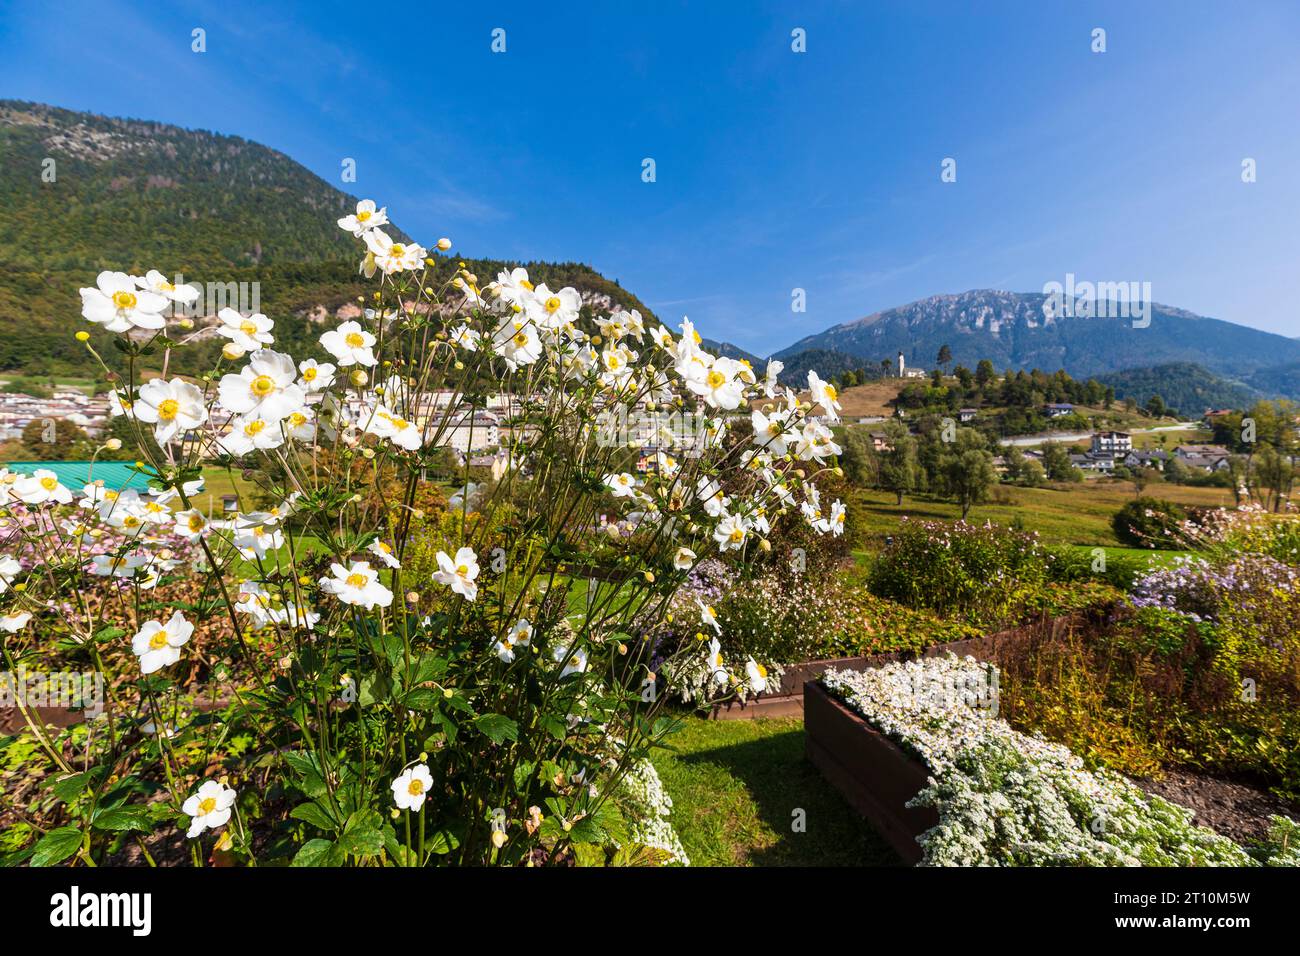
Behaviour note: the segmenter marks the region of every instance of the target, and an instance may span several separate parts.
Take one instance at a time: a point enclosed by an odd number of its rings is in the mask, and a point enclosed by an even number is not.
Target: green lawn
[[[674,752],[659,751],[653,761],[674,804],[671,819],[694,866],[832,866],[899,865],[900,861],[884,841],[853,811],[805,758],[803,722],[798,719],[712,721],[693,716],[684,719],[684,729],[668,738]],[[794,823],[798,809],[806,825],[803,832],[795,832]]]
[[[991,522],[1006,527],[1018,518],[1026,530],[1039,532],[1045,543],[1114,547],[1119,545],[1109,523],[1118,509],[1134,497],[1132,483],[1096,480],[1037,488],[1002,485],[995,487],[993,501],[973,507],[967,519],[973,523]],[[892,494],[871,489],[853,489],[848,505],[850,526],[869,535],[890,534],[902,518],[952,521],[960,517],[960,508],[950,501],[908,496],[900,507]],[[1147,486],[1144,495],[1172,500],[1185,505],[1233,506],[1232,494],[1228,489],[1202,488],[1162,483]]]

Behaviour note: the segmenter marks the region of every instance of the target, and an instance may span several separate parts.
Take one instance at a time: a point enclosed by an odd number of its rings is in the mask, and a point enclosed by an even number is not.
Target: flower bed
[[[894,782],[882,781],[883,796],[875,801],[897,820],[905,810],[932,810],[938,821],[917,837],[922,865],[1250,865],[1294,862],[1293,823],[1280,818],[1273,823],[1281,842],[1251,852],[1210,830],[1190,824],[1190,812],[1143,792],[1116,773],[1084,770],[1081,760],[1063,747],[1016,731],[997,715],[999,672],[991,665],[950,656],[892,664],[867,672],[831,671],[821,677],[825,689],[860,719],[862,728],[886,737],[928,774],[927,784],[900,808]],[[819,747],[838,759],[852,761],[853,754],[835,747],[818,718],[808,726],[810,755]]]

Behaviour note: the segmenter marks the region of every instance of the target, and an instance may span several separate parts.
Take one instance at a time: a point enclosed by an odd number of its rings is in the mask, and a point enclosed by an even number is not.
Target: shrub
[[[1139,497],[1121,507],[1112,519],[1112,527],[1119,542],[1133,546],[1152,549],[1181,547],[1180,526],[1187,518],[1187,513],[1182,507],[1172,502],[1148,497]]]
[[[1033,534],[1003,529],[993,525],[976,526],[965,523],[917,522],[905,520],[870,568],[868,583],[874,593],[912,607],[930,610],[941,615],[959,615],[976,626],[993,626],[1018,620],[1026,603],[1047,579],[1047,554]]]

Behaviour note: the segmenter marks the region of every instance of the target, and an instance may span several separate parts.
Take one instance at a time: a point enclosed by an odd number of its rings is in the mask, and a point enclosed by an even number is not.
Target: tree
[[[859,487],[868,487],[877,479],[878,463],[873,441],[869,431],[862,427],[851,427],[846,429],[841,444],[842,450],[840,461],[846,480]]]
[[[998,477],[993,464],[993,456],[987,449],[982,435],[974,429],[960,428],[951,451],[944,455],[941,466],[944,485],[947,492],[960,506],[962,519],[966,518],[972,506],[987,501],[991,490],[997,483]]]
[[[962,365],[958,365],[954,370],[954,374],[964,390],[970,390],[974,381],[974,377],[970,370]]]
[[[1007,480],[1014,483],[1020,480],[1024,474],[1026,459],[1020,448],[1015,445],[1008,445],[1003,450],[1004,465],[1005,469],[1004,473]]]
[[[908,432],[906,427],[896,420],[892,420],[885,425],[885,434],[888,445],[878,456],[878,480],[881,488],[896,495],[898,505],[902,505],[905,494],[913,490],[917,483],[917,443]]]
[[[977,384],[983,387],[990,383],[997,377],[992,362],[988,359],[981,359],[978,363],[975,372],[975,379]]]
[[[1078,471],[1072,464],[1067,447],[1054,442],[1049,442],[1042,445],[1043,457],[1043,465],[1049,480],[1066,482],[1079,480],[1082,476],[1074,477]]]
[[[939,350],[936,361],[939,366],[946,366],[953,361],[953,357],[950,348],[948,344],[943,344]]]
[[[1153,417],[1159,418],[1165,415],[1167,410],[1164,402],[1162,398],[1159,394],[1153,394],[1145,405],[1145,410]]]
[[[91,453],[89,437],[82,429],[66,419],[47,418],[31,420],[22,431],[22,440],[33,460],[47,461],[76,460],[88,458]]]

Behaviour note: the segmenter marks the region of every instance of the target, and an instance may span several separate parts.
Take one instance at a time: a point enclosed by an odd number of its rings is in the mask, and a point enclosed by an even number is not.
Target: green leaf
[[[293,818],[301,820],[328,832],[338,831],[338,824],[332,817],[327,808],[319,803],[303,803],[293,808],[289,815]]]
[[[91,775],[87,773],[76,773],[61,779],[54,783],[51,790],[55,797],[62,802],[69,803],[85,792],[91,780]]]
[[[488,713],[479,716],[474,721],[474,726],[497,744],[501,744],[506,738],[513,741],[518,739],[518,726],[515,721],[503,715],[494,713]]]
[[[364,809],[357,811],[350,816],[338,844],[343,850],[357,856],[375,856],[384,850],[383,819],[377,811]]]
[[[344,862],[345,858],[342,850],[336,842],[320,838],[307,841],[299,850],[291,862],[292,867],[312,867],[337,866]]]
[[[148,833],[152,831],[152,822],[150,810],[147,806],[123,806],[99,811],[92,818],[92,826],[97,829],[118,831],[131,830]]]
[[[48,831],[37,843],[31,859],[31,865],[40,867],[55,865],[64,861],[77,852],[82,842],[82,834],[76,827],[66,826]]]
[[[416,687],[408,692],[402,699],[402,705],[411,710],[430,712],[435,712],[439,710],[442,699],[442,694],[425,687]]]

